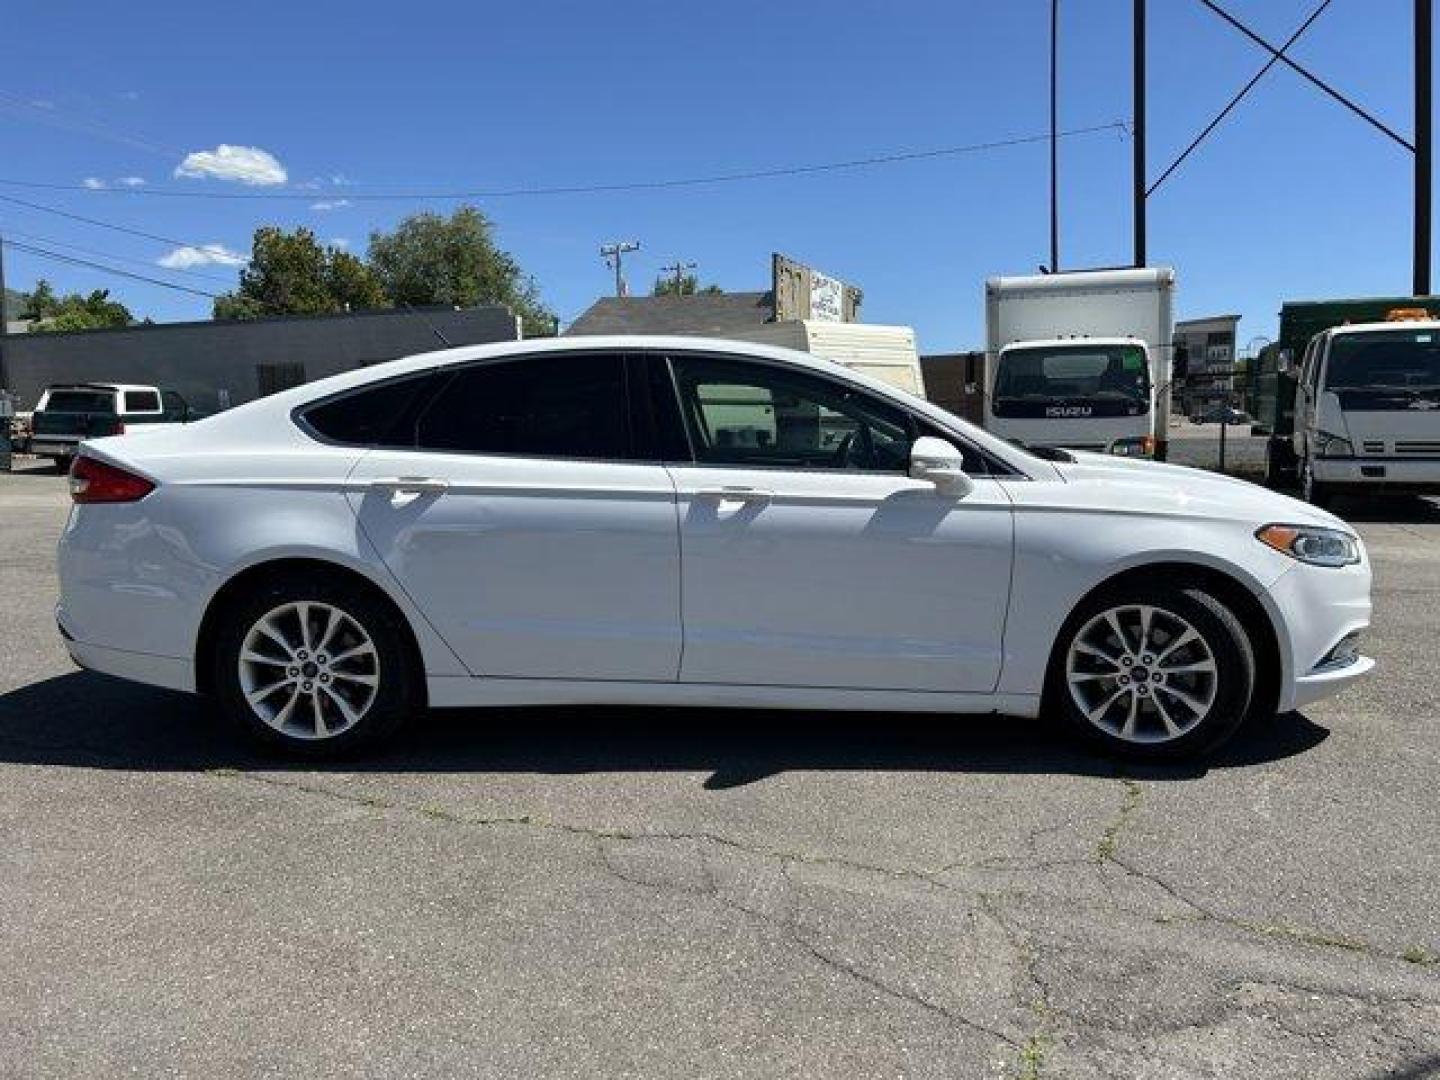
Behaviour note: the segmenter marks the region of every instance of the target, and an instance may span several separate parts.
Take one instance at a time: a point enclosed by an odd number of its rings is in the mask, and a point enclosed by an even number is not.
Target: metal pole
[[[1413,291],[1415,296],[1428,296],[1431,290],[1432,204],[1432,32],[1433,0],[1416,0],[1414,25],[1415,43],[1415,102]]]
[[[0,471],[12,472],[13,462],[11,446],[12,423],[10,403],[7,388],[7,379],[8,373],[5,356],[5,337],[8,331],[9,314],[5,304],[4,239],[0,234]]]
[[[1059,0],[1051,0],[1050,55],[1050,255],[1049,269],[1053,273],[1060,272],[1059,239],[1058,156],[1058,52]]]
[[[1146,0],[1134,0],[1133,29],[1133,167],[1134,263],[1135,267],[1144,267],[1147,262],[1146,177]]]

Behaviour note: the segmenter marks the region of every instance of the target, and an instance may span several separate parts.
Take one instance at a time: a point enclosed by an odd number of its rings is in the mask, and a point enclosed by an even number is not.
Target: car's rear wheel
[[[1247,713],[1255,686],[1254,650],[1242,624],[1222,601],[1202,588],[1154,584],[1118,590],[1085,603],[1066,623],[1052,667],[1047,699],[1080,734],[1119,755],[1136,759],[1173,760],[1197,756],[1214,749],[1237,729]]]
[[[223,612],[213,655],[212,685],[227,716],[248,735],[270,747],[309,757],[341,753],[391,735],[415,708],[417,679],[404,628],[390,607],[366,591],[323,580],[306,581],[297,577],[272,581]]]

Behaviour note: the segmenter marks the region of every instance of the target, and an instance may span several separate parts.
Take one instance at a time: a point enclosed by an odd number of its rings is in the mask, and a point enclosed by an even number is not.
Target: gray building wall
[[[41,391],[51,383],[93,381],[154,384],[179,391],[194,407],[207,412],[260,397],[261,365],[301,365],[304,382],[408,355],[444,348],[431,326],[455,346],[514,340],[519,336],[516,320],[507,308],[499,305],[468,309],[393,310],[329,316],[297,316],[248,321],[209,321],[62,333],[35,333],[0,337],[0,386],[16,395],[20,410],[32,409]]]

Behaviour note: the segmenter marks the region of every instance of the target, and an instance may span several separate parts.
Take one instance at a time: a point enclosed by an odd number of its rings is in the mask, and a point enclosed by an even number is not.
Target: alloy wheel
[[[1071,699],[1090,723],[1108,735],[1133,743],[1161,743],[1180,738],[1202,723],[1214,705],[1219,687],[1216,657],[1202,634],[1185,619],[1168,610],[1151,605],[1129,604],[1109,608],[1088,621],[1072,638],[1066,660],[1066,678]]]
[[[338,606],[315,601],[295,601],[276,607],[257,620],[245,635],[237,663],[241,689],[253,713],[270,727],[288,737],[309,740],[331,739],[356,726],[374,704],[380,687],[380,659],[375,644],[361,623]]]

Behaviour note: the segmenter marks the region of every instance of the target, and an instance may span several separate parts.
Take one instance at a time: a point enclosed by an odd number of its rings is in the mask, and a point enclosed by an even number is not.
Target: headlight
[[[1325,432],[1320,431],[1315,434],[1318,454],[1322,457],[1354,457],[1354,450],[1352,442],[1345,438]]]
[[[1128,437],[1115,440],[1108,446],[1108,451],[1111,455],[1134,457],[1153,457],[1155,450],[1155,438],[1149,435],[1138,437]]]
[[[1338,530],[1309,526],[1271,524],[1256,531],[1257,539],[1276,550],[1311,565],[1337,567],[1360,562],[1360,547],[1357,538]]]

